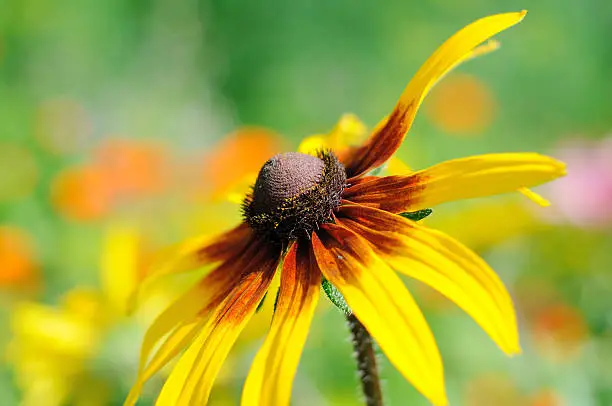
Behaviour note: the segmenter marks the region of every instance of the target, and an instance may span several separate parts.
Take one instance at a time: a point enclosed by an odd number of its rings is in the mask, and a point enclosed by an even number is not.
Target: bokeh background
[[[140,341],[148,321],[189,282],[189,277],[160,285],[132,316],[126,316],[126,297],[146,271],[146,264],[167,245],[193,235],[218,233],[239,219],[239,194],[266,158],[279,151],[295,149],[304,136],[329,132],[344,113],[355,113],[370,128],[389,112],[413,72],[444,39],[466,24],[487,14],[529,8],[525,22],[497,37],[503,45],[499,51],[466,64],[444,79],[427,99],[398,156],[415,169],[446,159],[485,152],[534,151],[550,154],[568,162],[569,177],[537,190],[553,203],[542,209],[518,194],[443,205],[426,222],[451,234],[482,254],[500,274],[516,300],[524,354],[509,360],[468,317],[436,293],[407,280],[432,326],[445,363],[448,391],[452,405],[485,406],[569,406],[612,405],[612,45],[612,2],[592,0],[486,1],[324,1],[68,0],[0,0],[0,405],[120,405],[135,376]],[[342,315],[324,302],[314,323],[294,385],[293,405],[360,405],[361,400]],[[210,404],[236,405],[249,364],[264,335],[271,312],[268,305],[248,327],[219,376]],[[385,395],[389,405],[427,405],[424,399],[380,356]],[[152,404],[167,371],[148,385],[141,404]]]

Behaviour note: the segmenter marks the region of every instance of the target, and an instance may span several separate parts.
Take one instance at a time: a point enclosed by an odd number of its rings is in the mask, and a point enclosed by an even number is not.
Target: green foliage
[[[401,216],[413,221],[419,221],[429,216],[433,211],[432,209],[426,208],[428,209],[424,209],[413,212],[408,212],[400,213],[400,217]]]
[[[339,290],[330,282],[324,278],[322,281],[322,288],[328,298],[341,312],[347,316],[351,315],[352,311],[346,302],[343,296]]]

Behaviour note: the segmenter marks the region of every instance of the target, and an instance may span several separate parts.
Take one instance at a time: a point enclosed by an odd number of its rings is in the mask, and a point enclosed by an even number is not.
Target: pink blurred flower
[[[566,177],[548,185],[546,195],[554,202],[553,210],[547,210],[547,219],[555,223],[570,223],[582,227],[593,227],[604,228],[612,225],[612,135],[602,140],[573,139],[564,141],[552,155],[567,163],[568,173]]]

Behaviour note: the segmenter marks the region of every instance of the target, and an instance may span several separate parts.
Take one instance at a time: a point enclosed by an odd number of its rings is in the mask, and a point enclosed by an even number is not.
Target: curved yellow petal
[[[183,351],[205,325],[206,319],[200,318],[193,321],[184,323],[174,329],[167,337],[155,352],[153,356],[146,366],[142,363],[139,368],[139,375],[137,381],[130,391],[124,403],[124,406],[134,406],[142,390],[144,383],[150,379],[155,374],[182,351]]]
[[[247,249],[221,264],[159,315],[147,331],[143,340],[137,379],[124,405],[133,405],[136,401],[145,382],[155,372],[163,366],[162,361],[168,362],[175,355],[192,339],[195,331],[189,332],[188,326],[193,323],[203,324],[209,315],[245,277],[245,273],[263,271],[274,268],[279,256],[279,249],[262,243],[253,243]],[[164,336],[170,335],[147,364],[149,358],[153,350]]]
[[[398,271],[422,282],[437,290],[464,310],[481,326],[503,351],[510,355],[520,353],[516,316],[511,298],[500,279],[494,272],[479,256],[459,242],[444,233],[428,228],[399,216],[375,209],[361,206],[349,205],[342,207],[339,214],[341,223],[366,239],[389,265]]]
[[[322,232],[313,235],[312,243],[317,262],[325,277],[339,289],[354,313],[370,333],[395,367],[426,397],[435,405],[441,406],[447,404],[444,384],[443,367],[438,349],[429,327],[416,303],[400,279],[374,252],[364,240],[352,231],[334,224],[329,223],[322,226]]]
[[[352,202],[378,208],[394,213],[413,211],[431,207],[446,202],[511,192],[524,187],[535,186],[565,175],[565,164],[550,157],[534,153],[501,153],[482,155],[451,160],[438,164],[427,169],[415,172],[408,176],[391,176],[360,183],[346,190],[343,197]]]
[[[438,81],[449,72],[457,67],[462,64],[475,58],[488,54],[497,50],[501,47],[499,41],[491,39],[482,45],[475,48],[470,52],[468,53],[455,64],[449,67],[449,68],[438,80]]]
[[[172,304],[156,318],[145,334],[141,348],[140,358],[137,379],[127,398],[124,403],[125,406],[130,406],[135,404],[140,394],[143,384],[151,377],[145,370],[149,357],[159,341],[170,332],[179,326],[182,322],[186,321],[194,320],[198,312],[203,310],[207,304],[214,291],[211,287],[206,288],[200,283],[198,283]]]
[[[349,177],[357,176],[381,165],[398,149],[411,126],[417,111],[424,98],[435,83],[450,70],[460,63],[482,52],[474,50],[482,43],[498,33],[520,22],[524,18],[526,11],[493,15],[478,20],[460,30],[439,47],[421,67],[409,83],[402,94],[395,108],[383,126],[372,134],[368,140],[360,147],[353,150],[350,155],[344,161]]]
[[[149,271],[145,278],[130,295],[128,302],[128,311],[132,312],[136,306],[141,294],[153,283],[163,276],[196,270],[208,264],[229,259],[241,255],[246,248],[250,246],[253,241],[253,235],[251,229],[243,223],[233,229],[215,237],[204,235],[188,239],[159,253],[149,264]]]
[[[156,403],[157,406],[193,405],[198,406],[206,404],[213,384],[222,364],[241,331],[254,313],[258,305],[263,298],[272,280],[279,258],[263,254],[246,270],[237,284],[225,297],[221,305],[217,307],[206,325],[181,357],[164,385]]]
[[[532,201],[542,207],[546,207],[550,206],[551,203],[546,199],[540,195],[530,189],[526,187],[523,187],[518,189],[518,193],[519,192]]]
[[[291,247],[285,258],[281,275],[280,291],[270,331],[262,347],[259,351],[249,372],[242,395],[241,406],[273,405],[278,406],[289,405],[292,383],[320,293],[321,275],[310,249],[310,244],[297,242]]]

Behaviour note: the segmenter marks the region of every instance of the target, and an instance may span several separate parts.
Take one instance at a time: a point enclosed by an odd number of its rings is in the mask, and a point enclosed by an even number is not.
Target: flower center
[[[318,157],[294,152],[290,152],[274,156],[264,164],[260,171],[252,192],[243,202],[243,212],[245,220],[252,229],[274,242],[285,242],[299,238],[310,238],[312,232],[318,228],[320,224],[333,221],[333,212],[339,206],[346,179],[346,174],[343,166],[331,152],[321,152]]]

